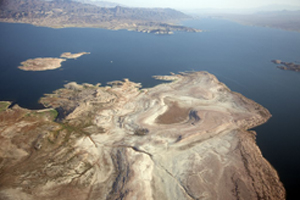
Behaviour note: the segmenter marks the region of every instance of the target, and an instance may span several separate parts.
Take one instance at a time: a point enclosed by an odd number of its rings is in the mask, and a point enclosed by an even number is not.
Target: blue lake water
[[[300,33],[267,28],[245,26],[224,20],[210,19],[184,21],[185,25],[207,30],[202,33],[191,33],[177,32],[173,35],[156,35],[125,31],[113,31],[100,29],[82,28],[76,28],[54,29],[23,24],[12,24],[0,23],[0,100],[8,100],[13,101],[24,107],[31,108],[39,108],[38,99],[45,93],[50,93],[54,90],[62,87],[67,82],[72,81],[104,84],[109,81],[127,78],[134,81],[142,83],[144,87],[151,87],[160,82],[153,80],[150,76],[172,72],[205,70],[215,75],[231,89],[240,93],[269,109],[273,116],[269,122],[255,129],[258,133],[257,142],[265,157],[276,169],[287,190],[288,199],[296,199],[299,188],[300,176],[299,170],[300,163],[300,73],[279,70],[270,60],[275,59],[293,62],[300,61]],[[82,56],[76,60],[69,60],[62,63],[62,68],[50,71],[38,72],[32,72],[22,71],[17,68],[21,62],[30,58],[43,57],[59,57],[62,52],[80,52],[83,51],[91,52],[91,54]]]

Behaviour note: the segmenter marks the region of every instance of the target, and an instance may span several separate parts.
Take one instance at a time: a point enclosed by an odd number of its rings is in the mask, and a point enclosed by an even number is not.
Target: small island
[[[53,70],[61,67],[61,63],[67,60],[68,59],[75,59],[81,57],[82,55],[91,54],[88,52],[84,52],[76,53],[72,54],[71,52],[65,52],[61,54],[60,58],[41,58],[29,59],[21,63],[22,66],[19,66],[18,68],[25,71],[40,71]]]
[[[282,64],[276,67],[283,70],[298,71],[296,72],[300,71],[300,64],[298,64],[291,62],[284,62],[280,60],[274,60],[270,61],[273,62],[275,64]]]
[[[59,57],[64,58],[71,59],[75,59],[87,54],[90,54],[90,52],[84,52],[76,53],[72,54],[71,52],[66,52],[60,55],[62,56]]]
[[[36,58],[34,59],[29,59],[21,63],[22,66],[19,66],[18,68],[25,71],[40,71],[53,70],[61,67],[61,63],[65,61],[66,61],[66,59],[58,58]]]

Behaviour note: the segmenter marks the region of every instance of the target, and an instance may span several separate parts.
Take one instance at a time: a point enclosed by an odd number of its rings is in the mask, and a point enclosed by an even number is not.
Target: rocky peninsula
[[[274,60],[270,61],[273,62],[275,64],[281,64],[276,67],[283,70],[297,71],[296,72],[300,71],[300,64],[296,64],[292,62],[284,62],[280,60]]]
[[[275,170],[262,155],[255,141],[255,132],[249,130],[266,122],[271,116],[267,109],[239,94],[231,91],[214,76],[206,72],[173,74],[168,76],[156,76],[162,80],[169,80],[170,82],[141,90],[141,85],[127,80],[110,82],[108,86],[85,84],[80,85],[74,82],[69,83],[63,88],[46,95],[39,101],[49,109],[39,110],[28,110],[15,105],[10,108],[4,103],[4,109],[0,110],[0,140],[1,144],[0,159],[0,199],[48,200],[56,199],[75,200],[140,199],[147,200],[154,199],[161,200],[178,199],[182,200],[201,199],[272,199],[276,200],[285,199],[285,190]]]
[[[62,53],[60,57],[63,57],[61,58],[41,58],[29,59],[23,62],[21,62],[21,66],[17,67],[20,69],[26,71],[40,71],[53,70],[61,67],[61,63],[67,60],[62,58],[73,59],[75,59],[80,57],[83,55],[90,54],[89,52],[85,52],[75,53],[73,54],[69,52],[64,52],[66,53]]]

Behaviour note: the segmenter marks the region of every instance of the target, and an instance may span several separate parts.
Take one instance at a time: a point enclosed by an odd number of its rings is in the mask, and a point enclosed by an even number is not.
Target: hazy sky
[[[278,4],[289,5],[300,6],[300,0],[103,0],[106,1],[114,2],[129,6],[140,7],[167,7],[179,9],[184,9],[205,8],[250,8],[263,6],[267,5]]]

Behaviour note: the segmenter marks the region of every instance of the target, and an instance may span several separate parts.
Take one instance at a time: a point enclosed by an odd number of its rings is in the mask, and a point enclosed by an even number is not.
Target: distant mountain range
[[[87,1],[85,0],[72,1],[70,0],[55,0],[51,1],[35,0],[0,0],[0,21],[5,22],[24,23],[28,23],[40,26],[44,26],[57,28],[68,27],[96,27],[110,29],[124,29],[150,33],[169,34],[175,31],[186,31],[195,32],[200,31],[195,29],[171,24],[180,20],[188,19],[190,17],[183,13],[172,9],[162,9],[132,8],[117,6],[113,8],[101,7],[95,5],[78,2],[79,1]]]
[[[254,14],[225,14],[217,15],[218,18],[221,18],[230,20],[235,21],[242,24],[254,26],[268,27],[281,29],[291,31],[296,31],[300,32],[300,11],[293,11],[281,10],[283,11],[262,12],[258,12]]]
[[[197,9],[186,11],[184,11],[190,14],[197,18],[207,18],[205,17],[214,18],[218,18],[225,19],[237,22],[246,25],[255,26],[268,27],[286,30],[291,31],[296,31],[300,32],[300,7],[295,6],[283,5],[279,5],[275,4],[272,5],[254,8],[248,9]]]
[[[295,11],[300,10],[300,6],[296,6],[276,4],[274,4],[270,5],[252,8],[242,8],[238,9],[238,8],[227,9],[207,8],[201,8],[203,9],[196,8],[194,9],[184,10],[185,13],[188,13],[192,15],[199,15],[218,14],[254,14],[258,12],[267,12],[284,11],[282,10],[291,11]]]
[[[95,5],[101,7],[112,7],[121,6],[125,7],[126,6],[121,4],[110,2],[105,1],[93,0],[72,0],[75,1],[80,2],[82,3]]]

